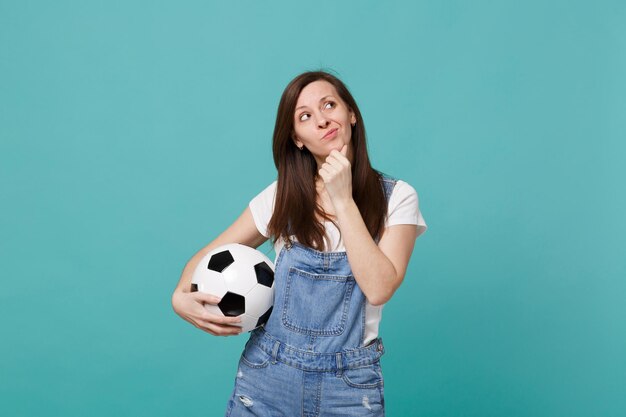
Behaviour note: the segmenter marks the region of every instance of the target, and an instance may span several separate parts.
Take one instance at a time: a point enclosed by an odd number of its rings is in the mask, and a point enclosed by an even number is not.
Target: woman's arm
[[[240,243],[251,247],[256,248],[265,242],[267,238],[260,234],[255,224],[249,207],[246,207],[243,213],[223,232],[218,237],[196,253],[187,263],[183,271],[175,292],[190,292],[191,277],[197,265],[204,256],[212,250],[222,245],[232,243]]]
[[[377,246],[369,233],[355,202],[351,199],[348,204],[343,205],[335,204],[336,214],[350,265],[356,281],[371,305],[380,305],[385,303],[389,300],[400,285],[404,278],[409,260],[413,250],[418,230],[416,225],[406,224],[394,225],[386,228]]]
[[[202,330],[214,335],[226,336],[239,333],[241,328],[232,326],[242,321],[237,317],[221,317],[208,313],[202,305],[206,303],[216,304],[220,301],[216,296],[197,292],[191,292],[190,286],[193,273],[200,260],[210,251],[222,245],[230,243],[238,243],[256,248],[267,240],[257,229],[249,207],[247,207],[237,220],[214,240],[195,254],[187,263],[183,270],[179,282],[172,295],[172,307],[179,316]]]
[[[388,301],[399,286],[403,280],[410,256],[413,250],[418,230],[416,225],[394,225],[385,229],[378,246],[371,237],[358,208],[352,197],[352,187],[351,164],[347,157],[347,145],[343,145],[341,151],[332,150],[319,171],[335,210],[350,265],[356,281],[371,305],[380,305]]]

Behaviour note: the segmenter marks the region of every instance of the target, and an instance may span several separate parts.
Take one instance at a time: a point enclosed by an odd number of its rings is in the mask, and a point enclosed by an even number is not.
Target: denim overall
[[[384,416],[383,376],[379,360],[385,351],[380,336],[363,347],[365,332],[365,297],[352,274],[346,252],[322,252],[288,239],[280,251],[275,264],[275,290],[273,310],[266,324],[252,331],[240,358],[233,392],[227,406],[226,417],[243,416],[293,417],[370,416]],[[387,202],[396,183],[395,179],[383,176],[382,181]]]

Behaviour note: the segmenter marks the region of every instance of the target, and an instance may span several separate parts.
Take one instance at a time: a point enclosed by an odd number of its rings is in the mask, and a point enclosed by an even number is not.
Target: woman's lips
[[[333,128],[335,129],[331,129],[322,139],[330,139],[335,137],[338,130],[337,128]]]

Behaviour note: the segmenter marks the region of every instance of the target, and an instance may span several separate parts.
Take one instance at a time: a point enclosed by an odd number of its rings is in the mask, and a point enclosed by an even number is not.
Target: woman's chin
[[[331,141],[333,142],[329,142],[329,154],[334,150],[341,151],[344,145],[344,142],[341,140],[337,138],[338,139]]]

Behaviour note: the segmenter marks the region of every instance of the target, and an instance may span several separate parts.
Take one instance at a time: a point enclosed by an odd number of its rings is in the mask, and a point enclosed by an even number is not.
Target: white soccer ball
[[[205,255],[197,266],[192,276],[191,292],[198,291],[218,296],[222,298],[218,305],[205,304],[205,308],[211,313],[222,316],[241,316],[242,321],[240,325],[244,332],[248,332],[266,323],[272,311],[274,296],[274,266],[270,259],[261,252],[246,245],[235,243],[220,246]]]

